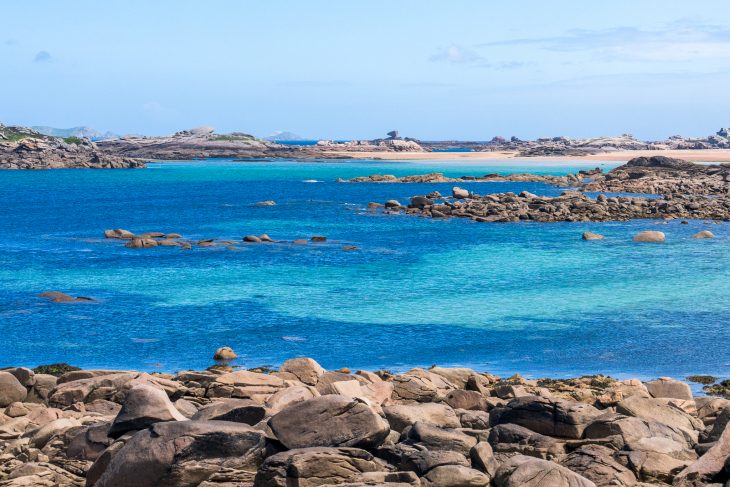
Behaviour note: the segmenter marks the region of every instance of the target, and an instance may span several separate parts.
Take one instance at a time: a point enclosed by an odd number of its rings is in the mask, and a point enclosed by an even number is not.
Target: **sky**
[[[83,125],[120,134],[165,134],[202,125],[214,126],[218,132],[240,131],[262,136],[285,130],[307,137],[341,139],[381,137],[395,128],[403,135],[426,140],[487,140],[497,135],[530,138],[553,136],[585,137],[631,133],[642,139],[657,140],[673,135],[704,136],[730,125],[730,8],[725,0],[661,0],[593,2],[567,0],[510,2],[455,0],[365,0],[167,1],[66,1],[36,0],[32,2],[3,1],[0,28],[0,123],[67,127]]]

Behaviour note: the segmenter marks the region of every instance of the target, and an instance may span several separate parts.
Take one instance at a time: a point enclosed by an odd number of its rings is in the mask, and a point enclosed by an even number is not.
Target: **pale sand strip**
[[[730,162],[730,149],[717,149],[715,150],[677,150],[655,151],[622,151],[578,156],[516,157],[516,152],[365,152],[327,151],[323,153],[329,156],[336,156],[345,158],[399,161],[439,161],[472,162],[484,161],[493,162],[499,160],[512,163],[516,162],[527,163],[552,162],[579,162],[602,161],[609,162],[625,162],[635,157],[644,156],[662,156],[678,158],[698,162]]]

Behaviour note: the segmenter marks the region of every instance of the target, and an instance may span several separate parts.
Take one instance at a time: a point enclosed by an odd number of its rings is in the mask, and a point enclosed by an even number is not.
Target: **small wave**
[[[135,343],[153,343],[161,341],[159,339],[149,338],[131,338],[131,341]]]
[[[304,183],[318,183],[323,182],[323,181],[311,179],[309,180],[303,180]]]
[[[281,336],[282,340],[286,341],[290,341],[297,342],[306,341],[306,338],[295,336]]]

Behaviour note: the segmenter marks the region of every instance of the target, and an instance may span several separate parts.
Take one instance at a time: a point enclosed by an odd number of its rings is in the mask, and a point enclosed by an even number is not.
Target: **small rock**
[[[299,245],[304,245],[308,244],[308,241],[305,239],[296,239],[292,241],[292,244]]]
[[[314,242],[323,242],[327,241],[327,237],[325,236],[312,236],[310,240]]]
[[[582,239],[585,240],[603,240],[604,236],[600,234],[591,232],[584,232],[582,235]]]
[[[255,206],[275,206],[276,204],[276,202],[272,200],[264,200],[266,201],[262,201],[255,203]]]
[[[401,207],[401,204],[396,200],[389,200],[385,202],[385,208],[397,208]]]
[[[243,238],[244,243],[245,242],[252,243],[261,243],[262,241],[260,237],[253,235],[248,235]]]
[[[712,232],[708,230],[704,230],[694,234],[692,238],[697,239],[710,239],[715,237],[715,236]]]
[[[159,245],[157,241],[152,238],[141,238],[135,237],[130,240],[124,247],[131,248],[147,248],[156,247]]]
[[[465,199],[470,197],[470,194],[468,190],[460,188],[461,187],[453,187],[452,190],[452,196],[457,199]]]
[[[659,231],[644,231],[634,236],[633,241],[638,242],[642,242],[657,243],[664,242],[666,238],[664,233]]]
[[[126,230],[120,229],[115,229],[111,230],[105,230],[104,233],[105,238],[110,239],[130,239],[135,238],[135,234]]]
[[[238,357],[232,348],[225,346],[216,350],[213,356],[214,360],[227,361],[233,360]]]

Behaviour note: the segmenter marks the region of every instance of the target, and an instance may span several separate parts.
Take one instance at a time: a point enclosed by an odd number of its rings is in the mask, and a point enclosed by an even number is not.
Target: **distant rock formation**
[[[0,124],[0,169],[44,169],[67,168],[133,168],[144,167],[144,162],[135,159],[108,154],[100,150],[96,144],[87,139],[73,136],[62,138],[45,135],[26,127],[6,126]]]
[[[87,138],[93,141],[103,140],[118,137],[118,135],[108,131],[104,133],[90,127],[83,126],[73,127],[65,129],[57,128],[46,126],[32,126],[31,129],[41,134],[50,136],[63,138],[72,137]]]
[[[306,138],[294,133],[286,131],[278,131],[264,139],[272,142],[287,141],[297,141],[308,140]]]

